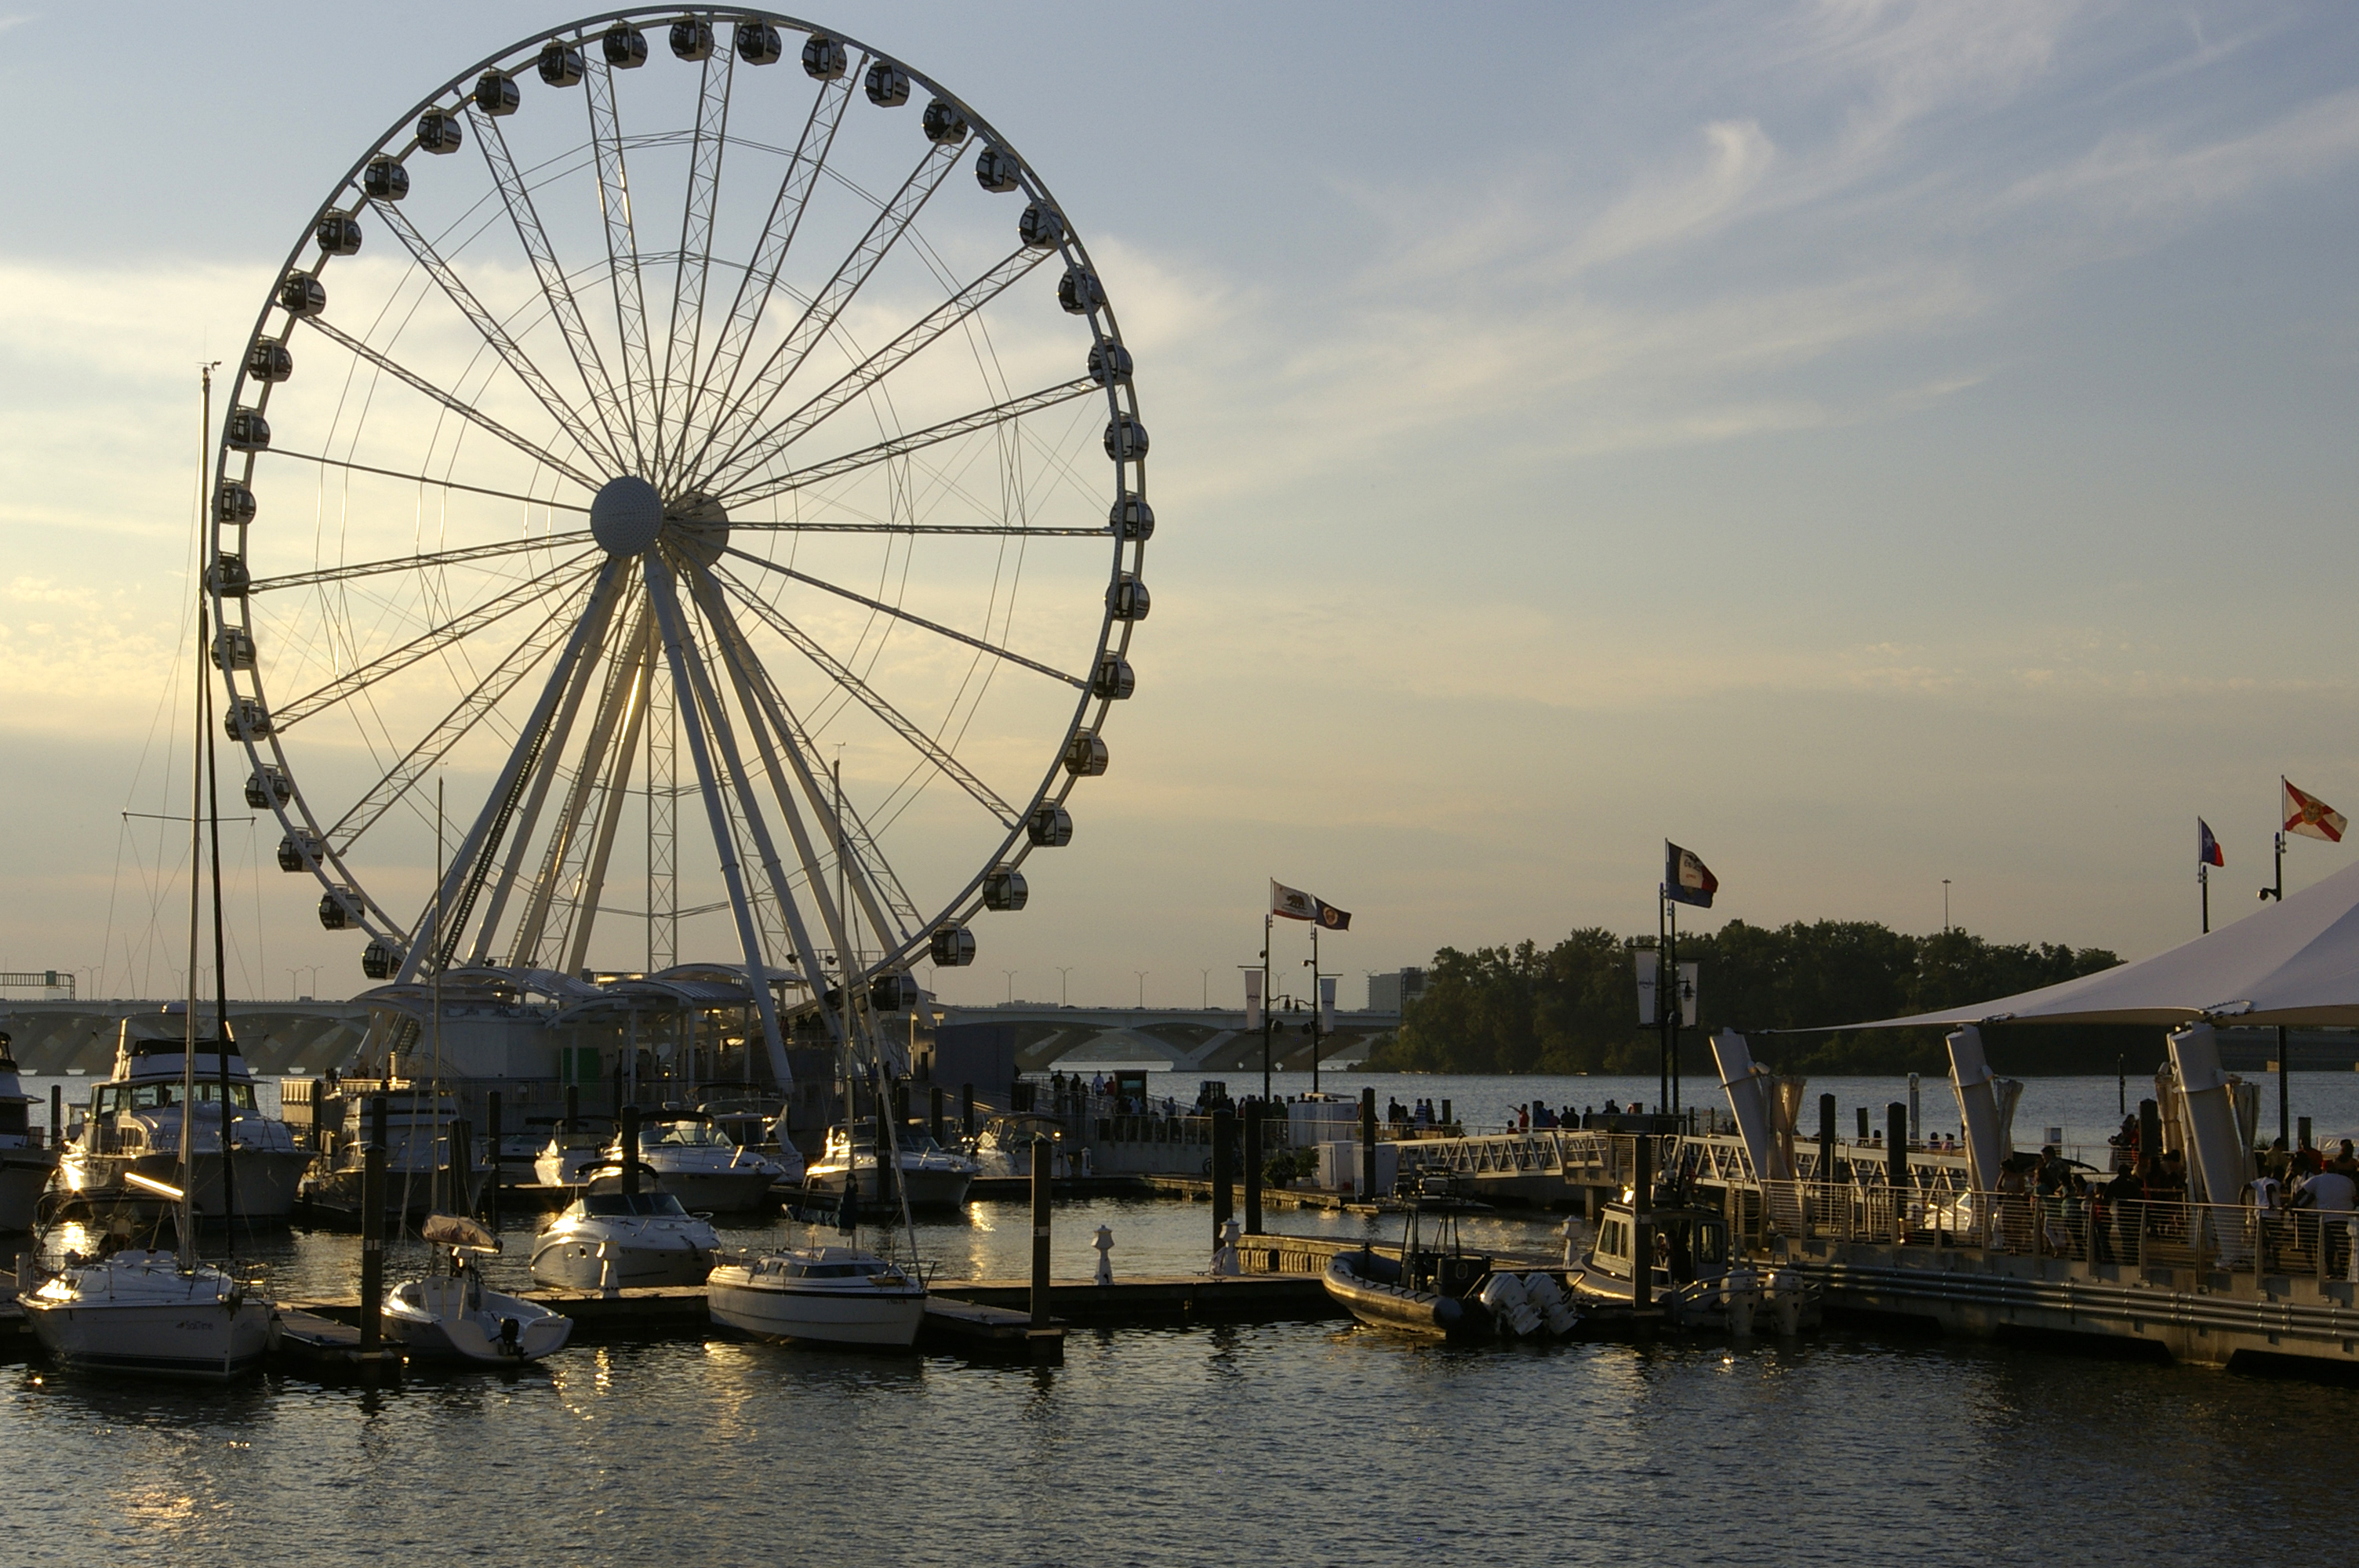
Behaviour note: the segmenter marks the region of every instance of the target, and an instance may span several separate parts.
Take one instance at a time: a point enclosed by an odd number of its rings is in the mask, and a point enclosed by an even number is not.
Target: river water
[[[56,1371],[37,1357],[0,1366],[0,1562],[270,1564],[489,1560],[525,1564],[950,1563],[967,1564],[1593,1563],[2113,1563],[2305,1557],[2341,1545],[2348,1465],[2339,1442],[2359,1405],[2352,1390],[1882,1332],[1834,1331],[1798,1345],[1735,1347],[1704,1339],[1514,1349],[1436,1347],[1330,1322],[1074,1333],[1062,1368],[1026,1368],[940,1357],[842,1356],[705,1336],[649,1343],[582,1343],[521,1374],[428,1373],[379,1391],[275,1373],[232,1391],[148,1386]],[[1060,1276],[1086,1275],[1099,1225],[1112,1231],[1116,1274],[1201,1271],[1211,1249],[1206,1205],[1096,1200],[1059,1206],[1053,1250]],[[919,1245],[950,1277],[1022,1273],[1029,1217],[1019,1203],[983,1202],[919,1228]],[[244,1241],[286,1298],[353,1289],[354,1238],[319,1232]],[[1384,1098],[1449,1095],[1462,1113],[1515,1098],[1589,1104],[1644,1087],[1616,1080],[1375,1079]],[[1469,1244],[1541,1250],[1562,1245],[1550,1221],[1470,1220]],[[2060,1118],[2113,1108],[2111,1079],[2044,1081]],[[1397,1220],[1275,1212],[1272,1229],[1393,1236]],[[491,1277],[520,1280],[532,1222],[515,1221]],[[2313,1093],[2301,1077],[2296,1111],[2327,1119],[2340,1080]],[[748,1244],[787,1234],[783,1224],[732,1231]],[[397,1248],[394,1278],[422,1260]]]

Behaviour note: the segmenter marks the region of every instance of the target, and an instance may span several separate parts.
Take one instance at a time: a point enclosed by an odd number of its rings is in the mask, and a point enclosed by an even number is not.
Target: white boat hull
[[[964,1205],[974,1174],[963,1169],[914,1169],[904,1167],[899,1175],[911,1207],[927,1209],[955,1208]],[[841,1165],[815,1165],[807,1172],[806,1189],[841,1197],[846,1175]],[[873,1162],[863,1165],[858,1173],[860,1200],[866,1205],[879,1201],[875,1168]]]
[[[292,1215],[301,1183],[314,1157],[305,1151],[234,1150],[232,1173],[238,1219],[283,1220]],[[90,1154],[69,1149],[61,1164],[62,1185],[71,1193],[88,1195],[120,1194],[135,1203],[161,1207],[162,1200],[135,1188],[125,1192],[125,1174],[132,1173],[175,1186],[180,1182],[177,1151],[158,1151],[135,1155]],[[200,1152],[191,1157],[196,1175],[190,1193],[191,1205],[199,1219],[220,1220],[225,1213],[219,1153]]]
[[[512,1365],[538,1360],[562,1347],[569,1338],[573,1321],[535,1303],[446,1277],[405,1281],[386,1295],[382,1321],[386,1336],[419,1356],[457,1358],[477,1363]],[[512,1343],[504,1333],[504,1320],[514,1320],[517,1330]]]
[[[68,1269],[18,1295],[18,1303],[43,1347],[66,1366],[88,1369],[214,1379],[233,1378],[257,1367],[269,1346],[273,1308],[267,1298],[251,1295],[218,1271],[203,1265],[185,1272],[168,1254],[127,1252],[114,1260]]]
[[[625,1245],[610,1241],[601,1244],[576,1238],[544,1235],[537,1243],[529,1263],[533,1280],[543,1287],[588,1292],[614,1288],[690,1287],[703,1282],[712,1266],[709,1251],[684,1244],[671,1246]]]
[[[714,1322],[766,1338],[841,1345],[904,1348],[913,1345],[924,1317],[926,1295],[916,1286],[887,1287],[863,1295],[845,1291],[801,1290],[749,1282],[747,1269],[736,1265],[715,1269],[707,1281],[709,1312]]]
[[[767,1170],[689,1170],[667,1169],[653,1161],[644,1162],[655,1189],[678,1198],[683,1207],[692,1212],[741,1213],[758,1211],[771,1205],[770,1189],[779,1177]]]

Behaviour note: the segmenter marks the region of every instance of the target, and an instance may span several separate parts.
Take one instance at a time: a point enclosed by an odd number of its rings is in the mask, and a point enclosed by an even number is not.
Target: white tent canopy
[[[2199,1021],[2279,1026],[2359,1026],[2359,864],[2222,929],[2147,958],[2066,982],[2002,999],[1850,1027],[1871,1028],[1974,1023],[2089,1023],[2179,1025]]]

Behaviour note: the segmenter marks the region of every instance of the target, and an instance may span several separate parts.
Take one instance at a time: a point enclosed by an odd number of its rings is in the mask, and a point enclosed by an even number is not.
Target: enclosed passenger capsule
[[[986,145],[978,153],[974,170],[977,182],[984,190],[995,193],[1005,193],[1017,189],[1020,180],[1020,162],[1011,151],[996,146]]]
[[[929,140],[939,145],[951,145],[963,142],[969,132],[968,123],[958,107],[943,98],[936,97],[929,101],[921,119],[923,132]]]
[[[234,741],[267,738],[275,731],[267,708],[257,697],[239,697],[224,716],[224,730],[228,738]]]
[[[982,887],[982,898],[984,909],[998,912],[1017,912],[1024,908],[1028,899],[1028,888],[1021,871],[1013,867],[1000,866],[987,873]]]
[[[224,437],[226,443],[234,451],[249,452],[266,450],[270,445],[270,427],[261,413],[253,408],[240,407],[234,410],[225,424]]]
[[[266,763],[248,777],[244,789],[245,799],[250,809],[262,810],[290,804],[292,797],[291,783],[278,765]]]
[[[1106,595],[1107,609],[1114,620],[1125,622],[1141,622],[1148,616],[1151,600],[1144,583],[1135,575],[1124,572],[1109,586]]]
[[[602,40],[603,54],[607,64],[614,69],[635,69],[645,64],[648,55],[648,47],[644,32],[625,22],[618,22],[607,30]]]
[[[255,647],[249,633],[242,627],[223,627],[214,635],[212,656],[217,668],[225,671],[253,669],[255,665]]]
[[[315,228],[315,238],[322,252],[330,255],[347,256],[359,253],[363,241],[361,226],[350,214],[332,211],[321,218]]]
[[[864,90],[870,101],[878,107],[897,107],[906,103],[910,96],[910,80],[905,70],[888,61],[879,60],[872,63],[865,76]]]
[[[323,929],[332,932],[349,929],[355,924],[357,913],[357,895],[352,889],[339,885],[323,895],[318,906],[320,921]]]
[[[362,967],[364,976],[369,979],[382,981],[391,979],[397,972],[400,962],[400,954],[384,943],[373,941],[364,948],[362,957]]]
[[[1109,529],[1124,540],[1143,542],[1152,536],[1156,525],[1152,507],[1141,496],[1125,492],[1109,511]]]
[[[1044,803],[1033,811],[1026,824],[1027,836],[1032,845],[1038,848],[1058,848],[1069,845],[1072,833],[1072,820],[1064,808],[1052,803]]]
[[[246,374],[250,379],[267,384],[282,383],[292,377],[292,357],[281,343],[268,341],[256,342],[249,351],[245,365]]]
[[[1027,246],[1038,249],[1053,249],[1062,243],[1066,232],[1064,222],[1057,209],[1038,202],[1028,203],[1019,220],[1018,232],[1020,241]]]
[[[240,555],[228,552],[220,552],[206,571],[206,585],[212,591],[227,598],[245,598],[250,583],[250,576]]]
[[[252,522],[256,514],[255,499],[251,490],[242,482],[233,480],[223,480],[217,488],[214,508],[215,522],[225,526],[240,526]]]
[[[1125,700],[1135,692],[1135,672],[1127,661],[1116,655],[1108,654],[1102,658],[1093,676],[1090,687],[1092,695],[1106,701]]]
[[[1134,372],[1133,355],[1122,343],[1109,341],[1093,344],[1086,362],[1086,372],[1092,380],[1103,386],[1112,381],[1129,381]]]
[[[463,132],[460,117],[451,111],[438,108],[427,111],[420,116],[416,129],[419,145],[429,153],[441,155],[455,153],[463,144]]]
[[[299,829],[283,838],[277,852],[277,864],[283,872],[295,873],[306,871],[320,860],[320,848],[318,838],[307,830]]]
[[[802,66],[809,77],[821,81],[840,80],[848,69],[847,52],[842,41],[822,34],[813,34],[807,40],[801,52]]]
[[[580,83],[586,71],[586,62],[580,49],[566,41],[553,39],[544,45],[538,62],[538,71],[545,84],[554,87],[569,87]]]
[[[1105,305],[1105,297],[1101,283],[1095,275],[1082,267],[1074,266],[1067,269],[1059,285],[1058,297],[1061,308],[1069,314],[1084,315],[1093,313]]]
[[[486,114],[497,117],[515,114],[521,103],[520,91],[513,76],[498,70],[486,70],[478,79],[472,96],[474,105]]]
[[[395,159],[381,157],[371,160],[364,168],[362,182],[363,192],[373,200],[399,201],[409,192],[410,181],[406,168]]]
[[[872,980],[869,990],[871,1009],[879,1013],[897,1013],[906,1011],[916,1006],[919,1000],[919,989],[912,977],[906,973],[897,971],[879,975]]]
[[[750,65],[766,66],[777,63],[783,56],[783,43],[777,28],[764,22],[742,22],[735,25],[734,41],[738,57]]]
[[[976,941],[971,930],[962,926],[945,926],[935,931],[931,935],[930,949],[932,962],[938,967],[963,967],[972,965],[976,955]]]
[[[710,57],[714,48],[714,37],[710,22],[695,19],[674,22],[669,32],[669,46],[676,57],[686,61],[701,61]]]
[[[1105,429],[1103,444],[1107,456],[1118,461],[1133,460],[1146,457],[1149,448],[1148,435],[1143,425],[1134,417],[1125,415],[1109,422]]]
[[[305,273],[289,273],[282,281],[277,292],[276,299],[279,307],[293,316],[303,318],[316,317],[323,313],[327,305],[327,295],[323,286],[318,278]]]
[[[1063,764],[1069,773],[1076,777],[1093,777],[1103,775],[1107,770],[1109,760],[1108,749],[1103,740],[1094,734],[1075,734],[1069,743],[1063,757]]]

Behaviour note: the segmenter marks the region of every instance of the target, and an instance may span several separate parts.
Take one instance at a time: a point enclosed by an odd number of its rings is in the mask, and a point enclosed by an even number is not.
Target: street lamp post
[[[1138,1006],[1142,1011],[1144,1007],[1144,979],[1151,971],[1147,970],[1134,971],[1138,979]]]
[[[1200,1002],[1200,1010],[1209,1011],[1209,977],[1211,970],[1208,967],[1199,969],[1202,979],[1202,983]]]
[[[1007,989],[1006,1000],[1009,1005],[1013,1005],[1013,980],[1021,970],[1014,968],[1003,969],[1003,973],[1007,979]]]
[[[1072,966],[1056,966],[1060,977],[1060,1006],[1070,1005],[1068,992],[1069,978]]]
[[[1951,930],[1950,892],[1951,879],[1946,877],[1941,879],[1943,890],[1943,922],[1942,930],[1945,935]]]

